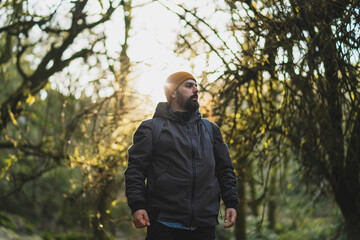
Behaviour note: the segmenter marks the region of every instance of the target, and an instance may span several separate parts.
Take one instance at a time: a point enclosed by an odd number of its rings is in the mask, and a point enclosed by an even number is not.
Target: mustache
[[[195,97],[198,98],[198,94],[196,93],[189,98],[191,99]]]

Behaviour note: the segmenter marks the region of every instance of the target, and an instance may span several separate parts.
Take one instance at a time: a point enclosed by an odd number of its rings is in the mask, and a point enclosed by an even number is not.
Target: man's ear
[[[174,91],[170,96],[171,98],[175,99],[176,95],[176,91]]]

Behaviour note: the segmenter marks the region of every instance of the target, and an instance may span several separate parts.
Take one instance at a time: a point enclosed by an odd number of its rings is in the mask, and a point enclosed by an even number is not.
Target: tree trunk
[[[347,236],[347,240],[359,240],[360,238],[360,212],[353,212],[351,216],[346,217],[351,219],[350,220],[346,219],[345,220],[345,227]]]
[[[246,173],[245,169],[246,163],[246,158],[240,158],[238,162],[238,166],[237,170],[238,176],[238,187],[239,199],[236,224],[235,226],[236,228],[235,230],[236,240],[247,240],[246,229],[246,198],[245,185]]]
[[[341,81],[337,73],[341,67],[339,64],[336,46],[336,42],[332,40],[333,35],[329,25],[324,30],[324,38],[323,43],[325,55],[324,60],[325,75],[327,80],[327,93],[326,98],[328,106],[327,112],[329,121],[326,125],[322,125],[323,132],[326,133],[323,145],[327,152],[330,163],[330,179],[328,179],[331,184],[337,202],[344,217],[346,227],[347,239],[350,240],[360,239],[360,199],[359,162],[360,126],[360,117],[355,117],[350,136],[350,142],[348,143],[347,152],[345,147],[346,143],[343,130],[343,102],[340,85]]]
[[[108,240],[109,238],[106,233],[105,230],[108,226],[108,220],[109,222],[107,215],[106,210],[109,204],[107,202],[109,201],[107,201],[109,194],[107,190],[109,186],[105,186],[104,188],[98,196],[100,197],[97,200],[97,213],[93,220],[94,238],[94,239],[99,240]]]
[[[360,240],[360,203],[359,192],[354,190],[356,186],[352,189],[345,185],[344,181],[340,181],[336,186],[338,188],[333,190],[334,192],[336,201],[339,206],[345,221],[345,228],[347,240]]]
[[[249,165],[248,176],[248,183],[250,190],[250,200],[248,203],[248,205],[251,211],[252,215],[256,218],[258,217],[258,207],[260,202],[258,198],[256,192],[257,194],[255,183],[256,182],[252,180],[253,178],[253,173],[252,164]]]
[[[272,169],[272,172],[270,181],[269,192],[268,211],[268,216],[269,224],[268,229],[269,229],[274,232],[275,231],[276,219],[276,206],[277,208],[276,199],[276,193],[277,181],[276,177],[277,167],[274,167],[274,169]]]

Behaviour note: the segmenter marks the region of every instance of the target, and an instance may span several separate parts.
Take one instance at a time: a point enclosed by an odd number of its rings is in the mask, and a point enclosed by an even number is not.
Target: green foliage
[[[277,223],[273,231],[268,228],[269,222],[267,216],[261,221],[261,216],[255,217],[248,212],[247,217],[247,239],[252,240],[278,240],[297,239],[326,240],[330,239],[345,240],[344,222],[338,209],[334,207],[335,203],[327,198],[321,197],[315,201],[312,198],[301,185],[298,178],[294,177],[292,181],[292,188],[286,188],[275,198],[278,204],[277,213]],[[217,240],[232,240],[236,239],[234,235],[234,229],[223,229],[223,218],[219,217],[219,221],[220,225],[216,227]],[[259,228],[259,221],[263,222]],[[259,211],[264,211],[261,206]],[[285,185],[289,185],[288,181]]]
[[[0,226],[0,237],[1,239],[12,240],[42,240],[42,238],[40,236],[27,234],[19,234],[16,232],[10,229],[4,228]]]
[[[116,233],[117,224],[124,229],[130,228],[129,218],[122,217],[129,214],[123,195],[118,193],[123,190],[123,172],[126,165],[126,152],[131,140],[132,132],[137,124],[131,116],[131,110],[138,100],[134,97],[128,84],[129,62],[125,45],[111,51],[111,55],[105,48],[106,37],[104,31],[104,25],[119,6],[126,5],[125,12],[131,12],[131,1],[103,4],[100,0],[101,8],[91,13],[88,12],[90,1],[61,2],[57,5],[44,1],[45,10],[40,12],[25,1],[0,2],[3,25],[0,30],[0,45],[7,48],[0,48],[0,83],[3,88],[0,91],[0,175],[1,209],[9,213],[22,215],[34,224],[36,231],[43,232],[44,238],[81,239],[85,236],[97,239],[111,239]],[[90,84],[94,90],[92,96],[86,96],[83,89]],[[130,29],[131,15],[126,13],[126,29]],[[114,90],[105,96],[102,92],[104,88]],[[90,83],[83,83],[84,76]],[[94,49],[95,44],[100,51]],[[114,54],[121,57],[120,61]],[[69,232],[74,234],[59,234]]]
[[[83,233],[63,233],[65,234],[60,234],[55,237],[54,239],[57,240],[91,240],[94,238],[91,235]]]
[[[204,14],[199,9],[191,10],[178,6],[183,12],[176,14],[186,23],[178,42],[177,52],[191,56],[190,61],[200,60],[207,63],[200,83],[210,103],[203,104],[202,110],[219,125],[229,146],[239,180],[238,185],[241,201],[236,231],[222,228],[222,224],[216,228],[218,239],[271,239],[356,239],[356,229],[360,229],[358,216],[359,188],[359,92],[359,8],[351,1],[324,1],[225,1],[214,5],[214,15]],[[124,188],[123,172],[126,166],[126,154],[135,127],[145,116],[132,112],[141,102],[129,87],[129,75],[132,64],[127,54],[129,31],[131,27],[131,1],[94,1],[101,7],[96,12],[87,12],[86,1],[62,2],[56,6],[49,2],[43,13],[33,8],[29,1],[9,1],[0,1],[1,26],[0,31],[0,189],[1,196],[0,239],[39,239],[32,231],[41,232],[43,239],[108,239],[119,234],[121,238],[143,236],[144,232],[133,228],[123,192]],[[117,9],[123,9],[125,38],[122,48],[109,51],[103,25]],[[90,79],[86,85],[94,88],[92,96],[85,95],[83,80]],[[219,15],[227,21],[214,24],[210,18]],[[106,88],[114,91],[105,97],[100,92]],[[214,66],[215,59],[221,60],[219,66]]]
[[[0,226],[2,226],[9,229],[15,230],[16,228],[16,227],[10,218],[6,215],[2,213],[0,213]]]
[[[34,234],[33,227],[28,221],[25,217],[20,216],[12,214],[8,214],[4,212],[0,212],[0,239],[18,240],[22,239],[31,240],[37,240],[41,239],[40,237]]]
[[[216,58],[221,63],[216,66],[209,64],[203,74],[202,87],[211,95],[214,102],[209,110],[223,130],[230,148],[239,179],[240,213],[237,235],[238,239],[246,239],[246,223],[245,214],[247,207],[244,203],[248,200],[251,213],[257,218],[262,204],[266,207],[266,215],[269,219],[269,229],[274,231],[276,221],[280,221],[279,216],[275,220],[274,209],[280,205],[275,201],[281,181],[289,176],[285,173],[293,162],[298,163],[296,170],[310,192],[316,196],[319,190],[334,198],[344,218],[348,239],[359,239],[360,235],[359,215],[360,169],[358,146],[360,142],[359,73],[359,24],[356,20],[360,7],[352,1],[324,1],[227,1],[225,6],[215,4],[216,11],[209,18],[207,13],[193,9],[187,9],[182,5],[177,5],[185,14],[178,14],[191,34],[181,34],[178,49],[180,54],[191,53],[190,61]],[[329,233],[320,227],[304,232],[316,239],[321,239],[335,232]],[[210,20],[219,13],[227,12],[222,17],[228,17],[227,31]],[[216,81],[207,81],[211,78]]]

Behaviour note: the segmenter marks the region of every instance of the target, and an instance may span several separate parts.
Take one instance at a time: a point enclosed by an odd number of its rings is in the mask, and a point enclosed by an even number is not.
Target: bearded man
[[[196,80],[193,75],[187,72],[177,72],[172,74],[167,78],[164,88],[167,102],[159,103],[155,111],[153,118],[142,122],[134,134],[133,143],[128,152],[128,166],[125,172],[126,188],[126,195],[132,214],[133,225],[137,228],[147,227],[147,240],[175,240],[180,239],[215,240],[215,227],[218,223],[218,216],[221,197],[225,205],[225,228],[233,227],[237,214],[238,195],[236,187],[236,177],[227,146],[224,142],[220,131],[217,125],[202,118],[199,109],[198,95],[199,89]]]

